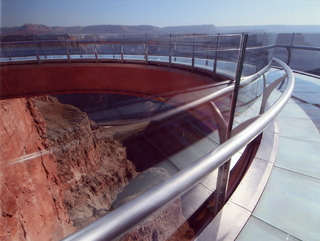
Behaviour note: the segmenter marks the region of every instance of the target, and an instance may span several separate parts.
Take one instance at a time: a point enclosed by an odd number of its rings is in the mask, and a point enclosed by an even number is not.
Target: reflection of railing
[[[294,77],[289,67],[279,60],[273,58],[273,62],[281,66],[287,75],[276,80],[271,84],[267,86],[264,80],[264,85],[263,98],[260,109],[261,114],[246,121],[233,130],[231,134],[232,136],[212,152],[206,155],[193,164],[189,166],[159,185],[119,208],[95,222],[64,239],[65,240],[111,240],[119,237],[147,217],[187,191],[213,171],[224,164],[237,152],[262,132],[276,117],[284,107],[291,96],[294,85]],[[268,98],[275,87],[286,79],[288,81],[286,89],[278,100],[265,112],[265,108]],[[255,79],[265,74],[268,68],[266,68],[251,79]],[[224,95],[223,92],[217,95]]]

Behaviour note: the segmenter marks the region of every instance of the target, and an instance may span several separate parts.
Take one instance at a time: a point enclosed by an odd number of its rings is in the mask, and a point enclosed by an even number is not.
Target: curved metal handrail
[[[112,240],[120,236],[131,229],[140,222],[187,191],[224,163],[256,137],[273,121],[285,106],[290,98],[294,88],[294,77],[292,71],[286,64],[279,60],[274,58],[273,61],[282,67],[286,74],[288,83],[284,92],[274,105],[264,113],[253,119],[252,123],[245,129],[239,132],[233,136],[214,150],[178,173],[152,189],[120,207],[109,214],[80,230],[63,239],[64,241],[79,240]]]
[[[228,86],[211,94],[191,102],[178,107],[178,108],[173,109],[157,115],[151,118],[150,117],[150,121],[158,121],[162,120],[171,116],[190,109],[197,106],[210,101],[214,101],[222,98],[232,93],[234,88],[234,82]],[[241,88],[249,84],[261,76],[270,69],[272,62],[272,60],[268,65],[255,74],[245,78],[241,80],[240,84]]]

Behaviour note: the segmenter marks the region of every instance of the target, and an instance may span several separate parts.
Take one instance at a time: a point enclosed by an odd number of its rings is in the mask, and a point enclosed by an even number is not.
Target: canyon
[[[115,140],[112,133],[106,131],[88,118],[87,114],[73,106],[61,103],[55,98],[47,96],[40,97],[0,100],[0,116],[1,164],[0,183],[1,221],[0,240],[58,240],[85,226],[151,188],[169,177],[167,170],[160,168],[151,168],[141,172],[137,172],[134,165],[126,156],[126,150],[119,141]],[[193,235],[193,231],[184,218],[181,209],[181,200],[177,199],[174,203],[153,215],[122,238],[123,241],[132,240],[163,240],[167,239],[190,240]]]

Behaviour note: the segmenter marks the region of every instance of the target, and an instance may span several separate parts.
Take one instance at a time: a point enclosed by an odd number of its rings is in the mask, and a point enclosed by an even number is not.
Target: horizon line
[[[269,24],[249,25],[225,25],[205,24],[183,25],[172,25],[161,27],[155,25],[147,24],[132,24],[134,25],[128,24],[101,24],[81,25],[70,25],[66,26],[60,25],[49,25],[38,23],[24,23],[24,24],[16,26],[0,26],[0,28],[11,28],[20,27],[26,25],[40,25],[48,27],[80,27],[99,26],[146,26],[150,26],[159,28],[174,27],[183,27],[202,26],[211,26],[209,25],[216,27],[250,27],[269,26],[320,26],[320,24]]]

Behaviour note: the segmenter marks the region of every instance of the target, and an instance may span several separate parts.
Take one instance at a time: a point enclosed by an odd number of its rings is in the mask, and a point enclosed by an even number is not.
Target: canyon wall
[[[155,186],[169,177],[168,171],[161,168],[152,168],[142,173],[137,173],[133,164],[126,157],[126,151],[122,144],[112,138],[113,136],[88,118],[86,114],[73,106],[59,103],[55,98],[46,96],[27,99],[0,100],[0,158],[0,205],[1,211],[0,224],[0,240],[58,240],[85,226],[106,214],[114,208],[118,207]],[[149,218],[123,237],[120,241],[139,240],[190,240],[194,234],[183,216],[181,210],[181,200],[178,199],[169,206]]]
[[[1,223],[0,240],[58,240],[93,221],[107,213],[118,194],[131,178],[136,175],[133,164],[126,159],[125,150],[122,146],[100,130],[96,124],[88,119],[86,114],[71,106],[58,103],[55,99],[48,97],[43,97],[36,99],[18,99],[1,101],[0,114],[1,165],[0,184]]]
[[[86,114],[73,106],[59,103],[56,99],[51,97],[45,101],[43,97],[35,100],[35,104],[46,121],[47,136],[49,144],[56,156],[58,165],[57,174],[62,184],[65,191],[64,203],[68,210],[69,215],[74,224],[77,229],[85,226],[107,213],[112,207],[112,203],[116,198],[118,193],[122,191],[123,187],[127,185],[129,180],[133,178],[136,174],[134,166],[126,157],[126,152],[124,147],[105,132],[104,132],[92,121],[88,118]]]
[[[0,152],[0,156],[1,160],[0,165],[0,205],[1,211],[0,224],[0,240],[58,240],[74,231],[74,228],[67,212],[67,210],[63,204],[64,196],[61,187],[61,183],[57,175],[56,157],[48,147],[48,142],[46,139],[46,134],[45,121],[34,106],[32,100],[20,99],[14,100],[6,100],[0,101],[0,139],[1,143]]]

